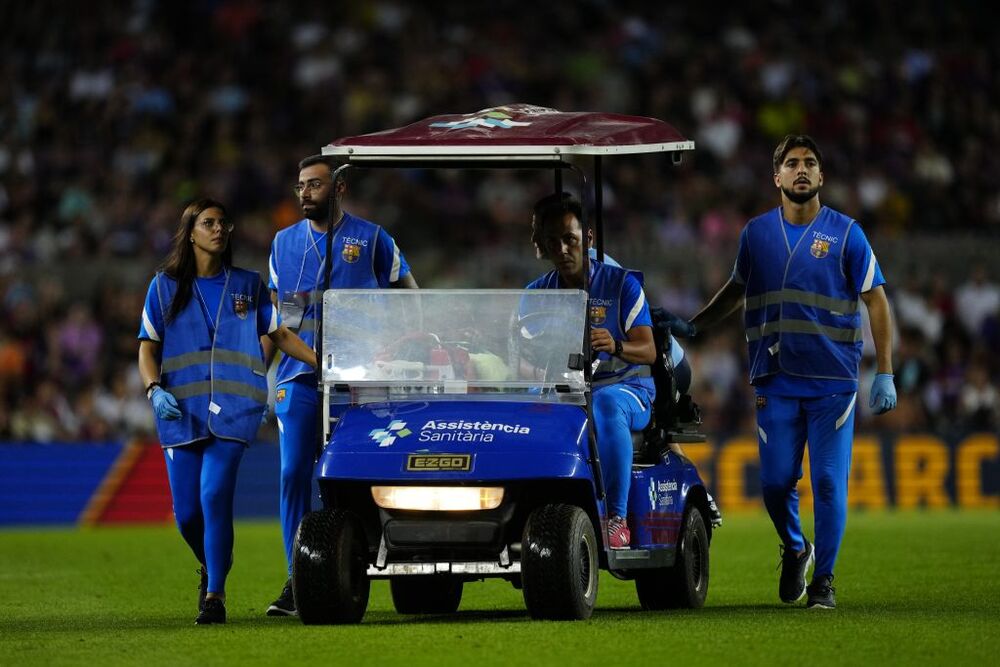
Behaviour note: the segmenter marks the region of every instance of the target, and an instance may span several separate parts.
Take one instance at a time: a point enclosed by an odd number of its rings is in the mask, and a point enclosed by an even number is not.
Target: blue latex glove
[[[658,307],[651,308],[651,313],[654,324],[659,328],[664,329],[669,333],[682,338],[692,338],[696,335],[697,331],[696,327],[688,321]]]
[[[897,395],[893,380],[893,374],[880,373],[875,376],[870,393],[870,407],[874,410],[874,414],[879,415],[883,414],[895,408],[897,401]]]
[[[169,421],[177,420],[181,418],[181,412],[175,397],[170,393],[159,386],[154,387],[150,399],[155,413],[158,418]]]

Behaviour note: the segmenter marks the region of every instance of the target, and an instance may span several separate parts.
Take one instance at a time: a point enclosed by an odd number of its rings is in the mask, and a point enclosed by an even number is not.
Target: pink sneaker
[[[610,518],[607,524],[608,544],[610,549],[630,549],[630,532],[625,519],[621,516],[615,515]]]

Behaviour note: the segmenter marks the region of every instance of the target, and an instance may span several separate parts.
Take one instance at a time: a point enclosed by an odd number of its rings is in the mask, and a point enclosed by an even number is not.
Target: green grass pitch
[[[837,570],[838,610],[830,612],[783,605],[777,600],[778,550],[772,527],[764,515],[731,515],[712,540],[710,596],[703,610],[648,613],[639,610],[633,584],[602,573],[597,610],[588,622],[537,622],[527,618],[519,591],[500,581],[467,584],[460,611],[454,616],[400,616],[393,611],[386,582],[374,582],[368,613],[360,626],[304,627],[295,619],[264,617],[264,608],[281,589],[283,560],[277,523],[238,523],[235,566],[228,583],[228,625],[196,627],[197,566],[173,526],[79,530],[0,530],[0,665],[117,664],[162,665],[194,664],[347,665],[381,664],[482,666],[519,664],[652,666],[657,665],[996,664],[1000,641],[1000,512],[948,512],[851,514]]]

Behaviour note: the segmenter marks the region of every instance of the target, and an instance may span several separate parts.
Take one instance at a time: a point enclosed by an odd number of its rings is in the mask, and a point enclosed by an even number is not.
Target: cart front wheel
[[[299,526],[293,548],[292,588],[295,602],[301,621],[306,625],[359,623],[367,608],[371,583],[367,575],[368,553],[364,531],[360,521],[354,514],[341,510],[322,510],[306,514]]]
[[[523,594],[528,611],[533,618],[546,619],[588,619],[592,614],[597,597],[599,568],[598,561],[598,548],[592,522],[581,508],[569,505],[553,504],[540,507],[532,512],[525,526],[522,541],[522,575]]]

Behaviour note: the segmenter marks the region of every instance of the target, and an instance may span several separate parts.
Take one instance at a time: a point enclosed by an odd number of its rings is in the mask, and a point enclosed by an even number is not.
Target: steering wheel
[[[582,332],[577,332],[575,327],[569,325],[562,311],[550,310],[540,310],[521,314],[516,312],[511,319],[511,334],[508,338],[510,343],[509,355],[511,368],[522,368],[521,360],[533,367],[547,377],[551,375],[550,368],[560,373],[568,370],[569,350],[569,341],[581,337]]]

